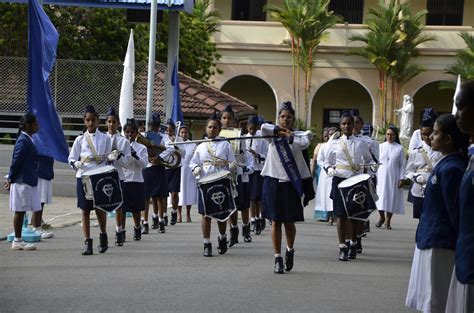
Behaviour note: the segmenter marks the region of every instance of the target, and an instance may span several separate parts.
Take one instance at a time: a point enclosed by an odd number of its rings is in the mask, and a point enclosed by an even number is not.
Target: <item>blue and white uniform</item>
[[[255,151],[256,155],[255,156],[251,154],[251,157],[253,161],[253,173],[250,174],[249,179],[250,184],[249,187],[250,200],[255,201],[261,201],[263,184],[263,177],[261,176],[261,172],[264,166],[268,150],[268,143],[263,139],[247,139],[246,144],[248,149]],[[258,130],[256,133],[256,136],[260,136],[262,132]],[[246,137],[252,136],[249,132]]]
[[[124,176],[123,209],[126,212],[132,212],[143,211],[145,208],[145,191],[144,180],[142,172],[148,163],[148,155],[147,148],[143,145],[134,141],[130,143],[130,147],[136,152],[136,158],[132,156],[127,165],[123,168]]]

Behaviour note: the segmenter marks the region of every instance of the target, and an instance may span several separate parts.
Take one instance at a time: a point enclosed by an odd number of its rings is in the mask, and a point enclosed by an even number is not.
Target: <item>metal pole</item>
[[[147,92],[146,119],[145,128],[147,132],[149,127],[148,125],[151,118],[153,102],[154,84],[155,55],[156,32],[157,8],[157,0],[151,1],[150,16],[149,54],[148,59],[148,69]]]
[[[180,19],[179,12],[173,11],[169,11],[169,28],[168,43],[167,66],[165,78],[165,105],[164,107],[167,121],[171,117],[172,111],[173,91],[173,87],[171,83],[173,67],[175,61],[178,57],[179,49],[179,36],[180,34],[179,29]]]

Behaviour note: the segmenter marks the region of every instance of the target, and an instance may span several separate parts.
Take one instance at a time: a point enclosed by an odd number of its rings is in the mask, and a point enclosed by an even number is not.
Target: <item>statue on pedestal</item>
[[[414,108],[413,99],[408,95],[404,95],[403,100],[403,104],[401,108],[397,110],[395,110],[396,114],[400,117],[400,132],[399,136],[403,138],[410,138],[413,131],[413,116]]]

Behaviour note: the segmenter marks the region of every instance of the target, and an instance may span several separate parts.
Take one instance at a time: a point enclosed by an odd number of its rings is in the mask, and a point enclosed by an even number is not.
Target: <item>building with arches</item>
[[[287,100],[293,101],[293,84],[291,52],[287,43],[289,35],[280,23],[271,21],[263,9],[266,4],[282,4],[284,0],[213,0],[213,8],[221,12],[222,18],[218,32],[213,36],[222,57],[217,66],[224,72],[210,78],[216,87],[250,104],[268,120],[275,120],[278,104]],[[368,31],[362,23],[367,16],[369,9],[377,4],[379,0],[331,0],[330,9],[345,18],[346,23],[337,25],[329,30],[329,37],[317,49],[311,83],[309,115],[298,117],[319,129],[333,124],[342,110],[357,108],[365,121],[379,125],[381,120],[381,109],[379,103],[379,91],[378,72],[367,60],[360,57],[346,55],[350,48],[361,44],[348,41],[352,35]],[[426,8],[429,12],[425,20],[427,34],[435,36],[437,40],[420,45],[420,56],[412,60],[427,70],[407,83],[402,90],[402,94],[413,96],[415,107],[414,122],[417,126],[423,107],[433,107],[440,112],[451,112],[454,90],[439,90],[438,83],[445,80],[453,81],[457,78],[445,73],[445,68],[455,62],[455,56],[458,51],[467,47],[458,34],[463,31],[474,34],[474,2],[463,0],[422,0],[411,1],[413,13]]]

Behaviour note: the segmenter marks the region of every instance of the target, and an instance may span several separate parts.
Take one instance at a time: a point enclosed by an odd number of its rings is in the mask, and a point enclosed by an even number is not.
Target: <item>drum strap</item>
[[[213,165],[222,166],[222,164],[226,165],[230,162],[227,160],[219,157],[214,154],[213,153],[212,148],[210,142],[208,142],[207,145],[208,152],[212,159],[212,161]]]
[[[429,171],[430,173],[433,170],[433,166],[431,161],[427,154],[427,152],[422,148],[420,148],[419,151],[426,163]]]
[[[348,150],[347,143],[347,141],[342,138],[341,137],[340,143],[344,154],[350,166],[350,170],[354,172],[357,172],[358,170],[354,163],[352,158]]]
[[[85,135],[85,137],[87,141],[89,147],[97,164],[100,164],[101,162],[96,150],[94,146],[91,138],[88,132],[86,132]]]

